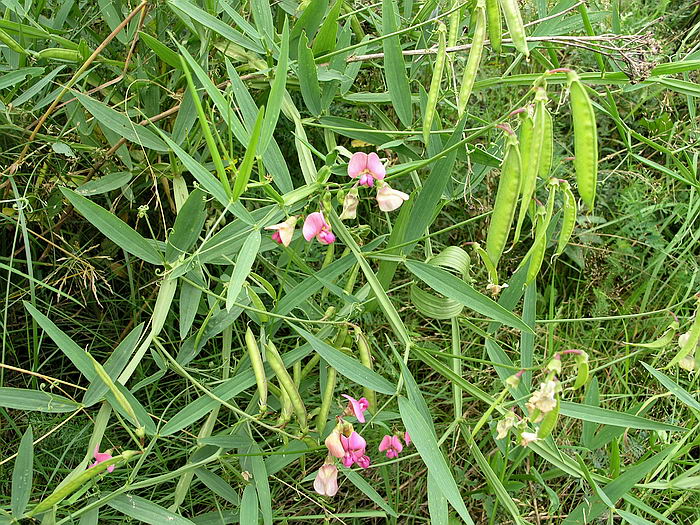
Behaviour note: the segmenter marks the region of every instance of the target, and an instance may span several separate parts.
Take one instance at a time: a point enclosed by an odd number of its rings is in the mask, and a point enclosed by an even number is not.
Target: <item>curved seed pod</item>
[[[277,377],[284,391],[286,392],[290,399],[302,433],[305,434],[308,432],[307,413],[304,403],[292,378],[286,369],[280,356],[273,343],[269,342],[266,346],[266,354],[267,360]]]
[[[496,268],[506,244],[511,228],[518,200],[518,194],[520,185],[521,167],[520,153],[518,147],[518,141],[512,130],[507,138],[506,151],[503,161],[497,194],[487,235],[486,246],[486,251],[490,260]]]
[[[651,349],[663,348],[667,346],[672,342],[675,337],[679,327],[679,323],[677,321],[673,321],[668,327],[667,329],[660,337],[653,341],[646,343],[637,343],[625,342],[624,344],[632,346],[636,346],[646,348],[653,348]]]
[[[364,366],[370,370],[373,369],[371,351],[369,345],[364,335],[361,331],[359,327],[356,326],[354,330],[357,343],[360,361]],[[367,387],[363,387],[363,395],[368,401],[373,413],[376,409],[376,395],[375,391]]]
[[[593,209],[595,200],[597,181],[598,157],[597,129],[594,109],[585,87],[575,72],[567,72],[570,85],[570,102],[574,131],[574,151],[575,155],[574,164],[578,189],[579,194],[589,210]]]
[[[700,341],[700,306],[695,314],[695,318],[692,324],[687,338],[677,354],[665,368],[672,367],[678,363],[692,351],[694,351]]]
[[[545,106],[544,111],[544,129],[541,154],[539,166],[539,177],[546,180],[550,174],[553,158],[553,120],[551,114]]]
[[[331,365],[327,367],[326,383],[323,392],[321,406],[320,406],[316,421],[316,428],[319,435],[323,434],[327,422],[335,388],[337,372]]]
[[[484,44],[486,32],[486,12],[484,0],[478,0],[475,10],[475,26],[472,44],[467,62],[464,71],[461,85],[458,97],[458,114],[461,117],[465,110],[472,91],[481,60]]]
[[[500,9],[498,0],[485,0],[485,4],[488,21],[488,30],[490,46],[499,54],[501,50],[502,34],[502,25]]]
[[[261,354],[260,353],[258,345],[252,330],[248,326],[245,336],[245,340],[248,354],[255,377],[258,390],[260,409],[262,413],[266,412],[267,407],[268,385]]]
[[[577,209],[577,203],[569,184],[565,180],[562,184],[562,189],[564,193],[563,211],[562,226],[559,235],[557,249],[554,255],[556,257],[560,256],[563,252],[570,239],[574,229],[576,221]]]
[[[545,218],[547,214],[544,206],[538,205],[538,209],[536,219],[536,234],[534,243],[530,251],[529,262],[525,286],[529,285],[534,281],[540,270],[543,261],[546,245],[546,231],[548,227],[548,223]]]
[[[439,38],[438,51],[431,81],[426,108],[425,116],[423,120],[423,136],[424,142],[427,146],[429,138],[433,120],[435,113],[446,56],[446,28],[443,22],[438,24],[438,36]]]
[[[498,277],[497,270],[491,259],[485,250],[477,243],[475,243],[474,248],[476,252],[486,267],[487,271],[489,275],[489,280],[491,284],[498,285]]]
[[[500,0],[500,4],[503,11],[505,20],[515,48],[527,57],[529,56],[529,50],[526,40],[526,36],[523,22],[519,7],[516,0]]]
[[[525,179],[527,175],[527,166],[530,166],[533,148],[532,141],[533,143],[534,120],[529,110],[520,114],[521,122],[518,132],[519,138],[519,147],[521,158],[521,172],[519,194],[521,199],[523,199],[526,184]],[[520,237],[522,225],[520,217],[523,213],[522,210],[518,215],[518,219],[514,236],[514,243],[517,243]],[[525,201],[521,200],[521,208],[525,205]]]
[[[292,405],[291,400],[285,389],[283,389],[280,382],[280,386],[276,388],[280,391],[278,396],[280,403],[280,414],[278,417],[276,424],[280,427],[284,427],[291,419],[292,415],[294,412]]]
[[[521,195],[522,199],[518,216],[515,237],[515,243],[519,240],[521,229],[536,188],[538,173],[539,175],[545,130],[545,103],[547,99],[546,94],[543,88],[538,87],[536,92],[535,101],[535,113],[532,122],[532,129],[529,143],[525,143],[521,142],[520,151],[524,158],[522,170],[522,174]],[[527,133],[527,129],[522,132]]]
[[[576,380],[573,386],[573,389],[577,389],[581,387],[587,383],[589,376],[589,362],[588,355],[584,353],[580,355],[576,355],[575,359],[577,364],[577,375]]]
[[[545,415],[540,425],[536,436],[540,439],[544,439],[550,435],[555,427],[558,419],[560,407],[560,400],[561,399],[557,398],[556,406],[549,412]]]
[[[447,40],[447,46],[452,47],[456,45],[458,34],[459,27],[461,19],[461,15],[462,7],[453,11],[449,16],[449,28]],[[451,9],[453,9],[457,7],[459,0],[453,0],[452,2]]]

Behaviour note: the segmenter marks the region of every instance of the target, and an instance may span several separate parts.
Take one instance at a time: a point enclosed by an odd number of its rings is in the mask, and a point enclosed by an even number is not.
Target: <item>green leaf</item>
[[[561,401],[560,411],[561,415],[596,423],[612,426],[645,430],[681,431],[686,432],[686,428],[654,421],[641,417],[598,407],[571,402]]]
[[[139,144],[146,148],[164,152],[168,149],[161,139],[151,131],[143,126],[133,122],[125,115],[113,109],[105,104],[74,90],[74,95],[87,111],[91,113],[99,123],[120,136],[125,138],[132,142]]]
[[[317,56],[336,49],[336,37],[339,24],[338,19],[344,0],[336,0],[331,7],[327,14],[325,19],[318,32],[313,44],[313,54]]]
[[[258,504],[256,488],[254,484],[249,484],[245,486],[240,507],[240,524],[258,524],[258,514],[259,516]]]
[[[268,40],[272,41],[275,35],[272,11],[271,10],[269,0],[250,0],[250,6],[257,31],[261,35]]]
[[[138,33],[140,38],[163,62],[176,69],[181,70],[182,66],[180,60],[179,55],[155,38],[147,33],[142,31]]]
[[[271,140],[278,121],[280,111],[285,93],[285,89],[287,77],[289,46],[289,30],[288,21],[285,17],[285,21],[282,33],[282,38],[278,62],[275,71],[275,77],[271,85],[270,93],[268,97],[267,108],[262,126],[262,130],[259,145],[259,151],[264,154]]]
[[[474,523],[471,518],[464,503],[459,489],[440,449],[435,436],[419,411],[407,398],[399,397],[398,400],[401,417],[414,445],[430,473],[434,478],[444,495],[463,520],[471,525]]]
[[[413,115],[410,85],[406,71],[400,40],[398,35],[383,40],[383,45],[386,82],[392,104],[399,118],[405,127],[410,127],[413,120]],[[396,2],[391,0],[382,0],[382,34],[386,35],[397,31],[399,27]]]
[[[654,523],[646,519],[633,514],[629,512],[617,509],[616,512],[619,515],[626,521],[632,525],[654,525]]]
[[[252,268],[259,250],[261,242],[261,231],[256,229],[251,231],[243,244],[236,261],[228,286],[226,300],[226,308],[229,312],[236,301],[245,282]]]
[[[289,323],[292,328],[304,338],[323,359],[339,373],[358,384],[384,394],[391,395],[395,393],[396,387],[391,383],[380,375],[364,366],[357,360],[345,354],[316,337],[302,328],[290,323]]]
[[[449,513],[448,502],[441,490],[439,485],[432,474],[428,473],[427,479],[428,503],[428,507],[430,518],[430,525],[449,525]]]
[[[240,495],[233,489],[231,485],[222,478],[204,467],[200,467],[194,471],[198,479],[209,489],[215,494],[235,506],[240,505]]]
[[[148,524],[155,525],[171,524],[172,525],[193,525],[193,522],[158,505],[144,498],[129,494],[121,494],[107,501],[107,504],[114,509],[128,516]]]
[[[700,403],[687,391],[681,387],[665,374],[655,369],[643,362],[641,364],[670,392],[681,401],[691,408],[699,412],[700,412]]]
[[[29,501],[31,494],[33,475],[33,461],[34,457],[32,428],[30,425],[25,432],[21,439],[15,464],[12,474],[11,503],[12,513],[14,517],[19,519],[24,512]]]
[[[168,237],[165,254],[166,261],[173,263],[180,257],[185,255],[198,239],[207,216],[205,206],[206,200],[204,192],[198,188],[194,188],[178,213],[173,226],[173,230]]]
[[[35,411],[51,413],[59,413],[72,412],[83,406],[65,397],[39,390],[8,387],[0,387],[0,407],[28,411]]]
[[[243,194],[247,187],[255,160],[258,145],[261,134],[261,129],[265,112],[264,107],[260,107],[246,150],[244,157],[237,174],[234,183],[232,195],[232,201],[235,202]]]
[[[532,333],[532,329],[519,318],[491,299],[480,293],[461,279],[435,266],[417,261],[410,260],[405,262],[406,267],[416,276],[436,291],[493,320],[522,331]]]
[[[313,53],[308,46],[308,40],[305,32],[302,32],[298,46],[298,78],[301,92],[304,102],[311,113],[316,116],[320,115],[322,110],[321,97],[321,91],[317,75],[317,67],[314,61]]]
[[[62,193],[83,216],[104,235],[121,248],[131,254],[151,264],[160,265],[164,262],[161,255],[152,244],[114,214],[73,191],[67,188],[60,188]]]
[[[375,489],[361,476],[352,470],[346,468],[342,468],[343,474],[362,492],[376,504],[383,509],[389,514],[394,517],[398,517],[397,513]]]
[[[130,172],[116,172],[111,174],[92,180],[76,188],[75,192],[83,196],[92,196],[106,193],[117,189],[129,183],[133,177]]]

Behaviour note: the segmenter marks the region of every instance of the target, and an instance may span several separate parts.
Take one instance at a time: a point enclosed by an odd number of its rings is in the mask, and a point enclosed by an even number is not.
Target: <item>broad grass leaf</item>
[[[405,127],[410,127],[413,120],[413,115],[410,86],[406,70],[399,35],[383,39],[385,74],[387,86],[392,103],[397,115]],[[399,27],[398,7],[396,2],[391,0],[382,0],[382,34],[386,35],[397,31]]]
[[[0,387],[0,407],[19,410],[44,412],[49,413],[61,413],[72,412],[80,408],[82,405],[62,396],[39,390],[9,387]]]
[[[306,33],[302,32],[298,46],[298,78],[302,97],[306,106],[313,115],[319,116],[322,110],[321,97],[321,91],[317,75],[317,67],[314,61],[313,53],[308,46],[308,41]]]
[[[658,422],[641,417],[598,407],[565,401],[561,401],[560,413],[565,416],[605,425],[644,430],[671,431],[680,431],[684,432],[688,429],[672,425]]]
[[[240,506],[240,523],[253,524],[258,524],[259,509],[258,506],[258,498],[255,485],[253,484],[249,484],[245,486]]]
[[[234,181],[232,197],[233,202],[237,201],[247,188],[255,160],[265,112],[264,107],[260,107],[259,111],[248,142],[244,156]]]
[[[626,511],[618,509],[615,512],[624,519],[624,520],[632,525],[654,525],[654,523],[646,519]]]
[[[360,475],[354,471],[346,468],[342,468],[342,472],[350,481],[354,485],[371,500],[393,517],[398,517],[397,513],[377,491]]]
[[[318,32],[313,44],[313,54],[318,56],[326,52],[332,51],[336,49],[336,41],[337,31],[340,24],[338,19],[344,0],[335,0],[328,12]]]
[[[172,231],[168,237],[165,254],[166,261],[173,263],[180,257],[185,255],[194,244],[198,238],[202,230],[207,214],[205,207],[206,197],[204,192],[198,188],[195,188],[184,203],[175,220]]]
[[[405,262],[406,267],[416,276],[436,291],[493,320],[525,332],[532,332],[531,328],[511,312],[499,305],[493,300],[478,292],[464,281],[444,270],[429,264],[410,260]]]
[[[449,511],[448,502],[434,477],[431,473],[428,473],[427,478],[428,509],[430,517],[430,525],[449,525]]]
[[[272,13],[269,0],[250,0],[250,7],[258,34],[271,41],[274,39],[275,32]]]
[[[130,494],[121,494],[107,501],[107,504],[114,509],[128,516],[145,523],[152,525],[161,525],[165,524],[174,525],[193,525],[192,521],[168,510],[163,507],[144,498]]]
[[[178,54],[169,48],[154,37],[142,31],[139,34],[140,39],[165,63],[174,68],[180,70],[183,68]]]
[[[700,403],[686,390],[681,387],[665,374],[655,369],[643,362],[642,361],[642,366],[654,376],[665,388],[686,405],[700,413]]]
[[[240,505],[240,495],[233,489],[231,485],[222,478],[204,467],[196,468],[194,472],[198,479],[210,490],[215,494],[235,506]]]
[[[390,382],[375,372],[362,365],[358,360],[351,357],[321,340],[302,328],[290,323],[289,323],[292,328],[304,338],[323,359],[339,373],[358,384],[384,394],[391,395],[395,393],[396,387]]]
[[[75,189],[75,192],[83,196],[91,196],[103,194],[117,189],[128,184],[134,176],[129,172],[122,171],[109,174],[99,178],[91,180]]]
[[[414,404],[405,397],[399,397],[398,400],[401,417],[414,445],[430,473],[434,478],[444,495],[463,520],[470,525],[474,524],[465,505],[459,489],[449,468],[446,460],[439,447],[436,437],[432,432],[429,425]]]
[[[103,234],[125,251],[151,264],[159,265],[163,264],[163,258],[150,242],[114,214],[73,191],[67,188],[61,188],[62,193],[81,214]]]
[[[22,516],[30,499],[33,479],[33,462],[34,458],[33,437],[32,427],[30,425],[21,438],[17,456],[12,474],[11,495],[11,503],[12,515],[18,519]]]
[[[267,102],[265,114],[258,148],[261,153],[265,152],[271,140],[278,121],[280,111],[282,107],[283,99],[286,93],[285,89],[287,77],[289,48],[289,30],[288,19],[285,18],[281,39],[281,44],[279,56],[275,71],[275,76],[272,82],[270,91]]]
[[[256,229],[251,231],[244,243],[239,253],[228,284],[226,303],[226,308],[229,312],[236,301],[256,259],[260,247],[261,239],[261,231]]]
[[[165,152],[168,148],[158,136],[145,127],[131,121],[126,115],[113,109],[105,104],[79,92],[73,91],[75,96],[88,112],[92,114],[101,125],[109,129],[120,136],[125,138],[132,142],[142,145],[143,147],[157,151]]]

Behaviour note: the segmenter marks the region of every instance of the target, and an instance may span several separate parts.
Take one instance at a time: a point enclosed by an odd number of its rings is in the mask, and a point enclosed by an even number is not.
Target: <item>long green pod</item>
[[[485,4],[488,21],[488,27],[489,41],[492,48],[495,52],[500,53],[502,45],[502,22],[500,9],[498,0],[485,0]]]
[[[546,219],[547,213],[544,206],[538,204],[538,210],[536,216],[536,234],[534,243],[530,251],[528,267],[525,286],[527,286],[533,282],[539,273],[544,257],[546,245],[546,232],[548,227],[548,223]]]
[[[521,142],[520,147],[521,154],[524,158],[522,171],[521,200],[514,241],[518,241],[526,215],[536,188],[540,167],[545,130],[545,103],[547,99],[545,90],[540,87],[536,90],[534,118],[533,116],[531,134],[527,142]],[[524,135],[529,130],[523,130]]]
[[[141,452],[128,450],[124,452],[120,455],[99,463],[83,472],[68,483],[59,488],[35,506],[26,516],[31,517],[46,511],[82,487],[94,478],[105,471],[110,467],[129,460]]]
[[[478,0],[475,10],[475,25],[471,48],[467,62],[464,71],[458,97],[458,114],[461,117],[466,109],[467,104],[470,97],[482,57],[486,31],[486,10],[484,0]]]
[[[521,161],[517,138],[512,131],[507,130],[508,134],[505,153],[495,202],[487,235],[486,246],[486,252],[493,265],[497,267],[509,236],[518,200],[521,172]]]
[[[456,8],[460,0],[453,0],[450,9],[454,9],[450,14],[448,18],[449,26],[447,41],[447,46],[451,47],[455,46],[457,41],[460,22],[461,20],[462,8]]]
[[[557,248],[555,254],[557,257],[561,255],[566,247],[572,235],[575,226],[577,213],[577,202],[568,182],[562,180],[561,185],[563,193],[563,201],[562,224],[558,239]]]
[[[336,382],[337,372],[332,366],[328,366],[327,368],[325,388],[323,390],[321,406],[320,406],[316,421],[316,429],[320,436],[323,433],[327,422],[330,409],[333,400]]]
[[[257,386],[261,413],[265,413],[267,409],[268,387],[268,383],[261,354],[255,337],[249,326],[245,335],[245,340],[248,354],[255,377]]]
[[[517,0],[499,0],[509,32],[515,48],[527,57],[529,56],[529,51],[526,39],[525,29]]]
[[[552,165],[553,157],[553,119],[549,111],[545,106],[543,115],[544,117],[544,129],[541,153],[538,173],[539,177],[545,180],[549,177]]]
[[[280,403],[280,414],[277,420],[277,426],[284,427],[290,421],[294,411],[290,398],[285,389],[281,386],[281,382],[279,387],[274,387],[279,390],[278,396]],[[273,386],[272,384],[269,386]]]
[[[354,330],[356,339],[360,361],[364,366],[370,370],[373,370],[371,351],[367,340],[359,327],[356,326]],[[363,395],[367,400],[372,411],[376,411],[376,392],[368,387],[363,387]]]
[[[474,243],[474,249],[475,251],[486,267],[489,276],[489,280],[491,284],[498,285],[498,276],[497,269],[493,262],[486,251],[478,243]]]
[[[579,194],[590,211],[594,208],[597,182],[598,157],[597,126],[593,106],[586,89],[576,72],[568,71],[568,77],[570,86],[570,105],[574,130],[574,151],[575,155],[574,164],[578,189]]]
[[[538,429],[537,436],[540,439],[545,439],[551,434],[555,427],[558,419],[560,408],[560,400],[557,396],[555,407],[549,412],[545,415]]]
[[[446,26],[440,22],[438,26],[438,35],[439,41],[437,54],[430,86],[428,96],[423,124],[423,138],[426,145],[428,144],[432,124],[435,114],[446,57]]]
[[[277,350],[272,342],[268,342],[266,346],[266,354],[267,360],[277,377],[282,387],[289,397],[296,416],[300,426],[301,431],[304,435],[308,432],[307,413],[306,408],[293,380],[286,368]]]

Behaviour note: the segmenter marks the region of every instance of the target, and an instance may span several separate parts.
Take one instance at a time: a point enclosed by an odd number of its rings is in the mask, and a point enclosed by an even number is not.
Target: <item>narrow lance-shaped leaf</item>
[[[20,518],[26,508],[30,498],[32,486],[33,474],[33,460],[34,456],[32,427],[29,426],[21,439],[19,448],[12,475],[11,501],[12,515],[16,518]]]
[[[261,130],[265,113],[265,107],[261,106],[258,113],[243,160],[234,181],[232,196],[232,202],[236,202],[246,189],[256,157],[257,149],[261,134]]]
[[[317,69],[311,49],[308,46],[308,40],[305,32],[302,32],[298,46],[298,76],[302,97],[307,107],[312,114],[316,116],[320,115],[322,110],[321,97],[321,91],[317,75]]]
[[[272,83],[267,105],[267,109],[262,126],[262,131],[259,143],[259,151],[264,154],[273,136],[277,123],[285,94],[285,90],[287,75],[289,47],[289,28],[288,21],[285,17],[285,21],[282,33],[282,40],[280,49],[279,58],[275,71],[275,77]]]
[[[383,48],[385,60],[385,74],[388,91],[394,108],[401,122],[407,127],[411,125],[413,118],[410,84],[406,72],[399,36],[394,36],[383,40]],[[382,30],[384,35],[398,31],[398,16],[396,12],[396,2],[391,0],[382,0]]]
[[[226,304],[227,311],[230,311],[236,301],[244,283],[250,272],[260,247],[261,239],[261,234],[259,230],[253,230],[248,236],[240,251],[228,285]]]

